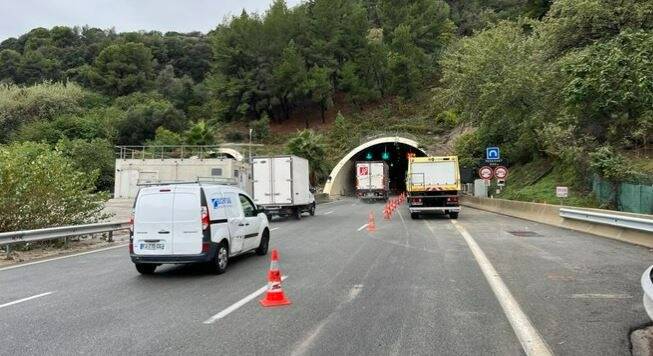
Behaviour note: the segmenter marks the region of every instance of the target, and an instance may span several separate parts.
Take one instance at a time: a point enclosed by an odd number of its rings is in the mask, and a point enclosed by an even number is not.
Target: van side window
[[[240,200],[243,211],[245,217],[255,217],[256,215],[256,211],[254,207],[254,205],[248,198],[243,195],[239,195]]]

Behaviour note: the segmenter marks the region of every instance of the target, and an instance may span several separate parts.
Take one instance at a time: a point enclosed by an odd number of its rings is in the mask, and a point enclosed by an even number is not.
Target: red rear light
[[[447,200],[447,202],[458,202],[458,197],[448,197]]]
[[[130,232],[132,232],[133,234],[134,228],[134,214],[132,213],[129,218],[128,223]]]
[[[206,230],[209,226],[210,221],[209,220],[208,210],[207,207],[203,206],[202,205],[201,212],[201,216],[202,230]]]
[[[133,254],[133,244],[131,241],[129,244],[129,253],[132,254]]]
[[[210,244],[207,242],[203,242],[202,247],[202,253],[208,253],[210,249]]]

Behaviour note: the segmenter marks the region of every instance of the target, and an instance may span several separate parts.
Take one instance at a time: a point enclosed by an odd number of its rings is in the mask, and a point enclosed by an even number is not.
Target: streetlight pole
[[[252,136],[253,130],[251,127],[249,130],[249,162],[251,165],[252,161],[251,149],[252,145]]]

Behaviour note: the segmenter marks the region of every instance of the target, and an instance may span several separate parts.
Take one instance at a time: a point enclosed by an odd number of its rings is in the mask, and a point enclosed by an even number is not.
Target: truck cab
[[[411,214],[411,218],[415,219],[419,218],[420,214],[432,214],[437,213],[448,214],[451,219],[457,219],[460,211],[459,198],[459,193],[461,189],[461,183],[459,166],[457,156],[443,156],[439,157],[411,157],[409,160],[406,182],[408,207]]]

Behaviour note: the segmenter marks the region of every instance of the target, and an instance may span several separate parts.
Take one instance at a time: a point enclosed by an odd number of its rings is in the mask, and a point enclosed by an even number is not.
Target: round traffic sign
[[[506,167],[502,166],[499,166],[494,169],[494,176],[498,179],[504,179],[506,178],[508,174],[508,170]]]
[[[488,166],[484,166],[479,169],[479,176],[483,179],[484,179],[488,180],[492,178],[494,174],[494,172],[492,168]]]

